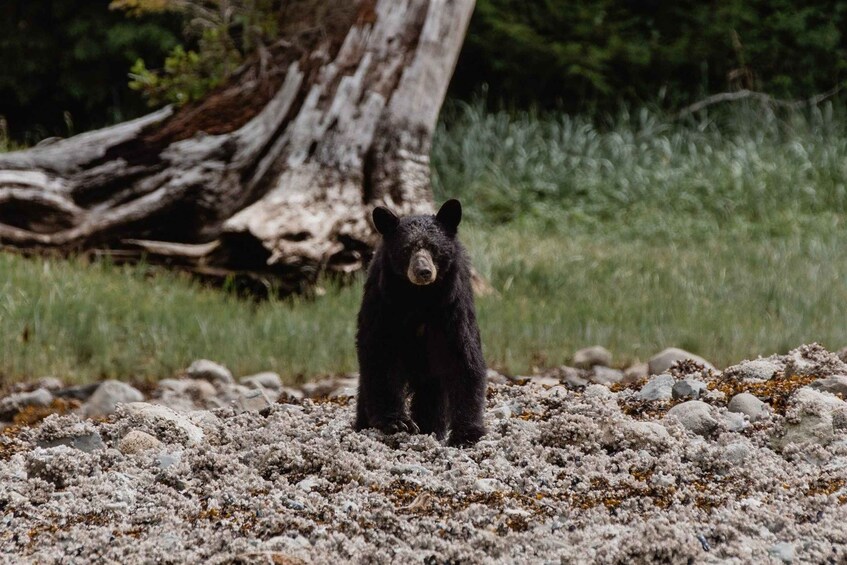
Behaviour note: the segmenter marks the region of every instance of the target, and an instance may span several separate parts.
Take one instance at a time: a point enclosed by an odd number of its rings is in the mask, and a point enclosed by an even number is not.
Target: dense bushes
[[[109,0],[74,2],[66,0],[4,0],[0,5],[0,115],[6,119],[11,137],[30,144],[47,135],[67,135],[139,115],[147,109],[140,95],[130,90],[128,72],[138,57],[153,65],[161,65],[167,53],[179,42],[181,22],[172,15],[149,16],[143,19],[127,19],[123,13],[108,10]]]
[[[519,106],[533,105],[583,111],[616,109],[621,102],[660,102],[673,108],[709,93],[744,87],[758,89],[779,97],[800,98],[830,89],[844,80],[847,57],[847,3],[831,0],[728,0],[661,2],[657,0],[579,0],[572,2],[548,0],[479,0],[453,83],[452,96],[467,99],[488,83],[488,100]],[[148,69],[162,68],[169,53],[176,68],[183,68],[188,56],[174,59],[183,23],[175,14],[147,14],[139,18],[108,10],[109,0],[71,2],[64,0],[6,0],[0,6],[0,111],[15,138],[28,142],[49,134],[65,135],[139,114],[146,109],[141,96],[128,88],[130,68],[141,58],[146,64],[135,68],[147,95],[163,84]],[[195,64],[190,72],[180,74],[180,92],[204,92],[204,81],[216,81],[216,73],[198,72]],[[242,0],[237,5],[265,7],[297,3],[271,0]],[[198,85],[182,83],[196,75]],[[165,91],[160,100],[173,99]]]
[[[555,104],[569,110],[616,107],[621,101],[629,102],[662,100],[671,107],[711,93],[743,87],[759,89],[779,97],[805,97],[829,89],[843,79],[847,63],[847,4],[834,0],[713,0],[709,1],[681,0],[676,2],[611,0],[580,0],[573,2],[510,0],[479,0],[454,80],[453,94],[465,98],[483,83],[490,84],[490,98],[544,106]]]

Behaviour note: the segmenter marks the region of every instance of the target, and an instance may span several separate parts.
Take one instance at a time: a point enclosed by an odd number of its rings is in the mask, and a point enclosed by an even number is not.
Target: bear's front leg
[[[399,432],[418,433],[418,427],[406,413],[405,398],[405,383],[394,368],[396,362],[390,354],[394,349],[387,342],[376,343],[366,339],[359,342],[358,347],[360,374],[355,429],[360,430],[371,427],[376,428],[387,434],[394,434]]]
[[[451,337],[453,342],[449,348],[454,358],[452,364],[454,368],[446,382],[448,393],[450,431],[449,446],[467,446],[475,444],[486,432],[484,421],[485,396],[487,387],[487,372],[482,350],[480,336],[473,311],[464,312],[459,322],[453,326],[456,330]]]

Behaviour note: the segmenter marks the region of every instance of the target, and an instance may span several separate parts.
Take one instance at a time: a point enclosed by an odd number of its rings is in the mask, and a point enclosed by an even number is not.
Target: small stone
[[[132,386],[117,380],[108,380],[101,383],[88,401],[85,406],[85,413],[87,417],[92,418],[102,417],[110,415],[114,413],[118,404],[123,403],[139,402],[144,399],[143,394]]]
[[[678,381],[672,386],[672,397],[675,399],[699,399],[704,394],[707,389],[707,384],[700,380],[688,377]]]
[[[270,401],[261,388],[240,392],[239,395],[238,404],[242,411],[259,411],[270,406]]]
[[[305,396],[301,390],[290,387],[283,387],[280,391],[279,402],[301,401]]]
[[[131,430],[120,440],[118,448],[125,455],[140,453],[144,451],[159,448],[162,444],[158,439],[151,435],[139,430]]]
[[[584,398],[592,398],[609,399],[614,397],[614,393],[611,392],[607,386],[599,384],[592,384],[585,389],[584,394]]]
[[[588,369],[598,365],[609,367],[612,362],[612,354],[605,348],[596,344],[595,346],[584,348],[577,351],[573,357],[573,363],[577,368]]]
[[[586,372],[582,371],[573,367],[565,366],[560,366],[550,375],[559,378],[560,382],[571,388],[583,388],[588,386],[589,382],[585,377]]]
[[[591,382],[602,385],[609,385],[621,382],[624,377],[624,373],[621,371],[607,367],[598,365],[593,367],[593,369],[588,378]]]
[[[773,357],[771,358],[761,358],[745,361],[729,368],[724,372],[724,376],[745,381],[760,382],[772,379],[774,375],[784,369],[784,364]]]
[[[642,400],[653,401],[663,401],[672,399],[672,390],[675,380],[670,374],[660,374],[650,379],[642,388],[638,393],[638,398]]]
[[[357,397],[357,387],[349,386],[342,386],[328,394],[328,398],[333,399],[351,399]]]
[[[838,432],[842,431],[847,424],[847,403],[831,394],[804,387],[799,390],[792,396],[781,433],[774,438],[773,443],[777,449],[784,449],[789,443],[827,445],[835,440]]]
[[[178,453],[164,453],[157,456],[156,460],[160,469],[164,470],[170,467],[178,464],[181,460],[181,455]]]
[[[512,412],[508,404],[503,403],[492,410],[493,415],[499,419],[503,420],[507,420],[512,416]]]
[[[839,349],[836,354],[843,362],[847,363],[847,347],[842,347],[844,348]]]
[[[307,398],[317,398],[324,397],[336,389],[339,385],[336,379],[328,378],[322,380],[303,384],[301,388],[302,391]]]
[[[739,466],[746,462],[754,448],[746,441],[738,441],[727,445],[722,449],[721,458],[728,463]]]
[[[740,393],[732,397],[727,408],[729,412],[736,413],[740,413],[745,415],[749,418],[751,422],[755,422],[767,416],[770,411],[770,407],[765,403],[750,393]]]
[[[59,379],[55,377],[51,376],[47,376],[39,379],[36,384],[38,388],[42,388],[46,389],[51,392],[59,390],[64,387],[64,383]]]
[[[533,384],[538,385],[544,387],[551,387],[561,384],[558,378],[547,376],[533,376],[529,378],[529,384]]]
[[[705,368],[715,370],[714,366],[701,357],[694,354],[678,348],[668,348],[649,359],[648,366],[649,373],[655,375],[665,373],[671,366],[680,361],[691,360],[704,366]]]
[[[476,480],[475,486],[475,490],[486,494],[500,491],[502,486],[500,482],[496,479],[492,478],[481,478]]]
[[[298,482],[296,486],[300,489],[308,492],[318,486],[318,481],[313,477],[307,477]]]
[[[190,421],[188,417],[165,406],[156,405],[143,402],[135,402],[123,405],[123,409],[129,417],[145,423],[157,430],[156,435],[164,441],[168,442],[172,439],[175,441],[184,442],[190,445],[200,443],[204,437],[204,433],[202,429]],[[177,436],[172,436],[175,431]]]
[[[630,383],[645,379],[650,375],[649,366],[647,363],[638,363],[631,366],[624,371],[624,380],[621,382]]]
[[[712,416],[712,407],[704,402],[696,400],[692,400],[677,405],[671,408],[666,415],[666,419],[674,419],[678,421],[688,430],[700,436],[706,436],[713,432],[718,426],[718,421]]]
[[[92,383],[84,385],[80,385],[68,387],[55,391],[54,396],[62,398],[69,398],[77,400],[84,401],[91,397],[92,394],[96,391],[99,386],[99,383]]]
[[[279,374],[272,372],[264,372],[253,375],[244,377],[240,379],[241,384],[254,388],[262,387],[267,389],[278,390],[282,388],[282,382]]]
[[[782,542],[772,546],[768,549],[768,553],[776,559],[784,563],[793,563],[795,556],[795,551],[794,544],[787,542]]]
[[[744,430],[748,425],[747,421],[742,413],[727,412],[722,415],[722,417],[726,428],[731,432],[739,432]]]
[[[35,443],[40,447],[45,448],[50,448],[60,446],[67,446],[88,453],[107,448],[99,433],[95,431],[90,433],[59,438],[47,441],[39,441]]]
[[[487,371],[487,379],[489,383],[496,384],[508,384],[510,381],[510,379],[504,375],[501,374],[495,370],[489,368]]]
[[[847,375],[831,375],[815,381],[809,387],[844,397],[847,396]]]
[[[188,377],[196,379],[203,379],[216,384],[232,384],[235,382],[231,372],[227,368],[212,361],[204,359],[200,359],[193,362],[186,371]]]
[[[50,391],[44,388],[40,388],[30,392],[21,392],[10,395],[0,400],[0,419],[5,420],[11,420],[18,412],[24,408],[32,406],[45,407],[50,406],[53,400],[53,396]]]

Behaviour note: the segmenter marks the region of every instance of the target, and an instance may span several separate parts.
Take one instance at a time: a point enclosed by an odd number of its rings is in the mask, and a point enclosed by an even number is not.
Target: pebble
[[[768,553],[783,563],[793,563],[795,556],[795,549],[794,544],[787,542],[782,542],[772,546],[768,549]]]
[[[576,352],[573,357],[573,365],[579,368],[588,369],[598,365],[607,367],[611,365],[612,361],[612,354],[605,348],[598,345],[593,346],[581,349]]]
[[[158,433],[160,432],[170,439],[170,430],[175,430],[178,434],[172,439],[184,442],[189,445],[200,443],[204,437],[204,433],[202,429],[190,421],[188,415],[179,413],[165,406],[151,404],[144,402],[136,402],[123,405],[123,410],[131,417],[143,422],[156,429],[160,439],[165,439]]]
[[[162,443],[155,437],[140,430],[130,430],[119,442],[119,449],[123,454],[127,455],[139,453],[144,451],[161,447]]]
[[[594,367],[588,377],[591,382],[602,385],[609,385],[621,382],[624,378],[624,373],[621,371],[600,365]]]
[[[843,397],[847,396],[847,375],[832,375],[816,380],[810,385],[812,388],[833,394],[841,395]]]
[[[247,386],[255,388],[263,388],[275,390],[280,390],[282,387],[282,381],[279,374],[274,372],[263,372],[253,375],[244,377],[240,379],[240,383]]]
[[[678,421],[688,430],[700,436],[706,436],[710,434],[717,428],[719,423],[712,415],[712,407],[704,402],[696,400],[692,400],[673,406],[667,413],[665,419],[674,419]]]
[[[239,392],[238,401],[239,408],[243,411],[259,411],[270,406],[270,401],[262,388],[257,388]]]
[[[771,379],[778,372],[784,370],[784,363],[782,363],[770,358],[757,358],[759,359],[744,361],[734,366],[725,375],[747,381],[766,381]]]
[[[232,384],[235,382],[231,372],[225,367],[212,361],[204,359],[200,359],[193,362],[186,371],[186,375],[191,378],[207,380],[215,384]]]
[[[624,381],[622,382],[629,383],[636,382],[640,380],[645,379],[650,375],[649,366],[647,363],[637,363],[627,368],[624,372]]]
[[[95,432],[88,433],[49,440],[35,442],[39,447],[46,448],[50,448],[60,446],[67,446],[88,453],[107,448],[99,433]]]
[[[670,374],[661,374],[653,377],[646,383],[638,393],[638,398],[642,400],[653,401],[663,401],[672,399],[672,390],[675,380]]]
[[[672,390],[672,397],[675,399],[698,399],[707,391],[707,384],[700,380],[688,377],[674,383]]]
[[[666,372],[673,365],[679,361],[691,360],[704,366],[705,368],[715,370],[714,366],[700,356],[694,354],[678,348],[667,348],[650,359],[648,363],[648,369],[650,374],[656,375]]]
[[[750,393],[740,393],[732,397],[727,408],[729,412],[736,413],[740,413],[745,415],[749,418],[751,422],[755,422],[764,418],[770,413],[770,407],[765,403]]]
[[[21,409],[32,406],[45,407],[49,406],[53,400],[53,395],[45,388],[39,388],[31,392],[25,392],[15,393],[0,400],[0,420],[11,420]]]
[[[118,404],[143,401],[144,397],[140,391],[130,385],[117,380],[108,380],[101,383],[86,403],[84,411],[87,417],[91,418],[104,417],[113,414],[116,410]]]

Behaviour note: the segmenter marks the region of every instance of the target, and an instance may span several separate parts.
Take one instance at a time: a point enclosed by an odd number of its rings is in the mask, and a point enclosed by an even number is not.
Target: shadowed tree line
[[[813,2],[793,0],[731,0],[663,2],[656,0],[635,3],[622,0],[582,0],[578,2],[531,2],[523,0],[478,0],[451,88],[453,98],[469,98],[488,85],[488,100],[515,106],[559,107],[569,111],[612,110],[622,103],[657,102],[673,109],[713,93],[741,89],[759,90],[778,98],[806,98],[842,83],[847,60],[847,3],[832,0]],[[6,0],[0,8],[0,60],[5,62],[0,73],[0,111],[11,139],[31,143],[47,135],[67,135],[140,115],[148,109],[145,99],[160,104],[169,100],[168,93],[156,92],[136,74],[136,91],[129,88],[131,68],[150,80],[147,70],[192,64],[189,52],[206,40],[227,57],[233,52],[210,40],[210,29],[183,36],[185,15],[170,12],[134,14],[109,8],[110,0],[79,3],[66,0]],[[244,0],[230,3],[258,11],[303,4],[310,0],[280,2]],[[181,76],[196,77],[197,84],[181,84],[183,90],[204,86],[209,77],[182,71]],[[145,4],[134,0],[123,4]]]

